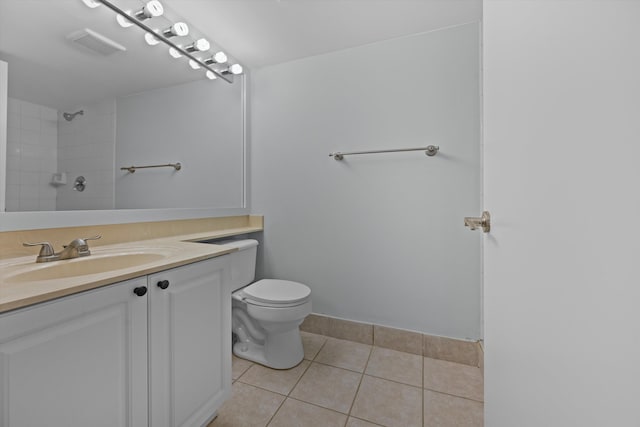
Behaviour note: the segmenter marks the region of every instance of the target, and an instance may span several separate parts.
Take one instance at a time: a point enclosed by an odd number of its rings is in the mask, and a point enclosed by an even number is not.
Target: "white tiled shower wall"
[[[57,152],[58,140],[57,125],[58,117],[55,109],[8,97],[7,156],[7,166],[6,211],[47,211],[56,209],[56,189],[50,183],[53,174],[57,169]]]
[[[57,197],[57,210],[81,210],[114,209],[114,169],[115,147],[115,98],[72,109],[71,114],[83,109],[83,115],[77,115],[72,121],[67,121],[60,116],[58,131],[58,151],[57,164],[58,172],[66,172],[68,184],[58,188]],[[83,176],[87,182],[85,190],[81,192],[73,191],[73,183],[78,176]]]
[[[34,211],[112,209],[114,204],[115,103],[113,99],[69,110],[68,113],[83,110],[83,115],[78,115],[70,122],[63,118],[62,111],[13,98],[8,98],[7,181],[6,211]],[[52,175],[58,172],[66,172],[68,184],[57,187],[51,185]],[[77,176],[85,176],[87,184],[84,192],[73,191],[73,184]]]

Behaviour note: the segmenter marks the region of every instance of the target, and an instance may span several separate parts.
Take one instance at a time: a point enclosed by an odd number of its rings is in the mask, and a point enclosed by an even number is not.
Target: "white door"
[[[150,425],[156,427],[200,426],[211,418],[222,403],[230,395],[231,379],[231,299],[229,283],[228,255],[177,268],[152,275],[148,277],[150,322]]]
[[[71,427],[132,427],[147,426],[147,298],[134,295],[133,288],[146,286],[146,279],[142,278],[67,297],[0,315],[0,427],[60,426]]]
[[[485,393],[485,425],[489,427],[640,426],[640,172],[640,2],[612,0],[580,1],[483,1],[484,132],[484,207],[492,213],[492,230],[484,239]]]

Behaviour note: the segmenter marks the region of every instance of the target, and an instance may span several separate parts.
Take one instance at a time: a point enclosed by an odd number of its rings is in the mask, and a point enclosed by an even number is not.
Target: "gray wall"
[[[258,275],[301,281],[312,287],[314,312],[456,338],[481,338],[481,234],[464,229],[462,217],[481,213],[480,135],[479,24],[474,23],[415,36],[397,39],[269,67],[255,71],[252,84],[251,200],[253,213],[265,215],[265,226]],[[438,144],[442,152],[430,159],[421,152],[350,157],[339,163],[327,156],[332,151],[415,147]]]
[[[222,81],[205,80],[149,91],[117,99],[116,113],[117,119],[115,198],[115,208],[175,208],[192,207],[240,208],[244,204],[244,161],[242,101],[242,78],[237,78],[233,85]],[[180,172],[169,168],[140,170],[133,174],[118,169],[125,166],[163,164],[177,162],[183,164]]]

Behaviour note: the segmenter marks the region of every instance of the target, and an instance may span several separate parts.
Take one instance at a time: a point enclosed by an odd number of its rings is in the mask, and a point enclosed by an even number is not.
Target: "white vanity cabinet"
[[[222,256],[9,312],[0,315],[0,427],[62,426],[67,427],[127,427],[202,426],[208,421],[231,392],[231,306],[228,257]]]
[[[231,392],[231,295],[228,256],[224,256],[155,274],[149,276],[149,359],[150,427],[202,426],[209,420]]]
[[[96,427],[147,426],[147,300],[134,295],[133,288],[146,287],[147,278],[139,278],[110,286],[36,305],[0,315],[0,427],[60,426],[91,426]]]

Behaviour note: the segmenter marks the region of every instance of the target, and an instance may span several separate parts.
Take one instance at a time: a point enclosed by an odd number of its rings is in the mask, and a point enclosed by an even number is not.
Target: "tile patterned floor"
[[[483,427],[483,378],[479,368],[348,341],[302,332],[305,358],[301,364],[289,370],[273,370],[239,358],[233,357],[233,395],[221,408],[217,417],[208,427],[369,427],[373,426],[404,427]]]

